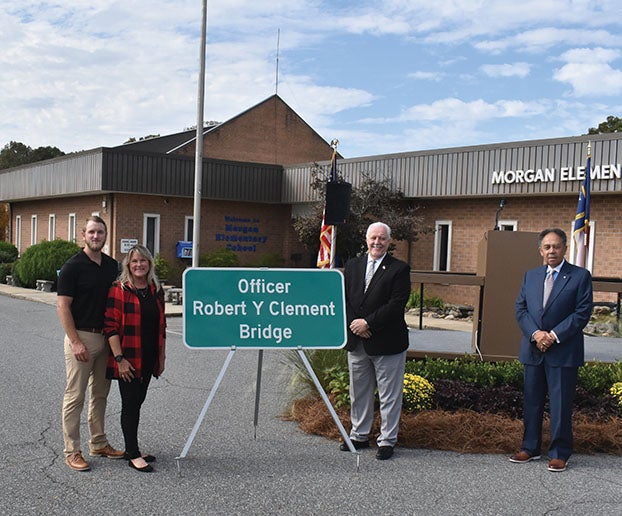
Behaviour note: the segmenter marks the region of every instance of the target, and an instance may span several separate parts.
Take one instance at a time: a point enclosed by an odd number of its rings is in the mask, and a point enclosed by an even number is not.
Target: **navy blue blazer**
[[[583,329],[589,321],[592,311],[593,296],[591,275],[588,270],[571,264],[565,261],[555,280],[553,289],[545,307],[542,304],[547,265],[526,272],[515,306],[515,314],[522,333],[519,356],[521,363],[529,365],[538,365],[544,362],[551,366],[562,367],[577,367],[584,364],[584,344]],[[559,341],[544,353],[539,351],[531,337],[536,330],[554,331]]]
[[[409,345],[408,329],[404,317],[405,307],[411,293],[410,268],[408,264],[387,254],[378,267],[365,293],[365,277],[367,262],[367,254],[349,260],[346,264],[344,272],[346,295],[346,309],[348,332],[348,341],[345,349],[352,350],[358,342],[362,342],[367,355],[392,355],[406,350]],[[351,321],[358,318],[366,319],[371,331],[371,338],[365,339],[354,335],[349,328]]]

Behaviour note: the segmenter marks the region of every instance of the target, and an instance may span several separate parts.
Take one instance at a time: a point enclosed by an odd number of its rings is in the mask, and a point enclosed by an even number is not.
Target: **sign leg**
[[[306,355],[302,349],[298,349],[297,351],[303,362],[324,402],[332,416],[350,451],[359,455],[351,441],[348,434],[331,404],[312,367]],[[357,458],[357,470],[358,468],[358,456]]]
[[[232,348],[229,353],[218,376],[214,385],[211,390],[209,395],[188,439],[180,455],[176,459],[178,467],[178,471],[180,471],[180,465],[179,461],[184,458],[185,458],[202,422],[209,407],[221,382],[235,352],[235,348]]]
[[[257,431],[259,411],[260,392],[261,386],[262,367],[263,357],[263,349],[260,349],[258,353],[257,378],[256,381],[255,406],[254,415],[254,439],[256,440],[257,435]]]

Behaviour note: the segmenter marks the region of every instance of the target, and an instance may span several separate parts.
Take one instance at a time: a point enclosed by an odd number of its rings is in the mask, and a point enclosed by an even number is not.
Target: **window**
[[[33,245],[37,244],[37,215],[32,215],[31,218],[31,245]]]
[[[434,263],[433,271],[450,271],[451,242],[452,232],[452,221],[437,221],[435,225]]]
[[[144,214],[143,223],[143,245],[149,249],[153,256],[159,253],[160,239],[160,215],[156,214]]]
[[[16,215],[15,226],[15,245],[18,250],[19,253],[21,253],[21,241],[22,223],[22,219],[20,215],[18,215],[17,217]]]
[[[499,220],[498,224],[499,226],[499,230],[506,231],[517,231],[518,225],[518,221],[516,220]]]
[[[68,241],[76,243],[76,214],[74,213],[70,213],[68,217]]]
[[[55,214],[49,214],[48,227],[48,240],[51,241],[55,240],[56,236],[56,221]]]
[[[596,221],[590,221],[589,224],[590,232],[588,248],[586,268],[592,273],[593,266],[594,244],[596,237]],[[577,264],[577,249],[576,242],[573,235],[574,225],[572,226],[568,235],[569,261],[573,264]]]
[[[193,217],[189,216],[186,216],[185,219],[184,235],[185,241],[193,241]]]

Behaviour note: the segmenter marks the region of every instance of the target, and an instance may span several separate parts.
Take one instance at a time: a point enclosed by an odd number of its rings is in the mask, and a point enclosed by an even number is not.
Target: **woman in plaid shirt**
[[[121,425],[125,441],[125,456],[130,467],[143,472],[153,471],[153,467],[147,463],[155,461],[155,456],[141,454],[138,444],[137,433],[141,407],[146,397],[148,387],[152,376],[157,377],[164,372],[166,319],[163,291],[155,274],[153,257],[146,247],[138,245],[131,248],[123,260],[121,273],[118,280],[109,290],[105,315],[104,333],[108,340],[111,350],[107,365],[107,377],[119,380],[119,388],[122,402]]]

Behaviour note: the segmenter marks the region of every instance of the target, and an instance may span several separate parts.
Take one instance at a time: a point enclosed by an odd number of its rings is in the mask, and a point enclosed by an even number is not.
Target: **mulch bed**
[[[498,414],[484,414],[466,410],[453,413],[437,410],[429,410],[418,413],[403,413],[400,422],[399,446],[414,448],[446,450],[468,453],[489,453],[510,454],[518,451],[522,438],[523,427],[522,420],[509,418]],[[574,452],[584,454],[604,453],[622,456],[622,418],[614,417],[604,420],[597,420],[578,411],[573,418],[574,441]],[[319,435],[335,440],[342,440],[341,435],[322,399],[310,397],[296,400],[291,407],[288,418],[298,422],[301,429],[307,433]],[[349,411],[345,409],[335,409],[346,430],[350,428]],[[543,451],[548,448],[549,425],[546,416],[543,427]],[[377,412],[371,434],[379,435],[379,417]]]

